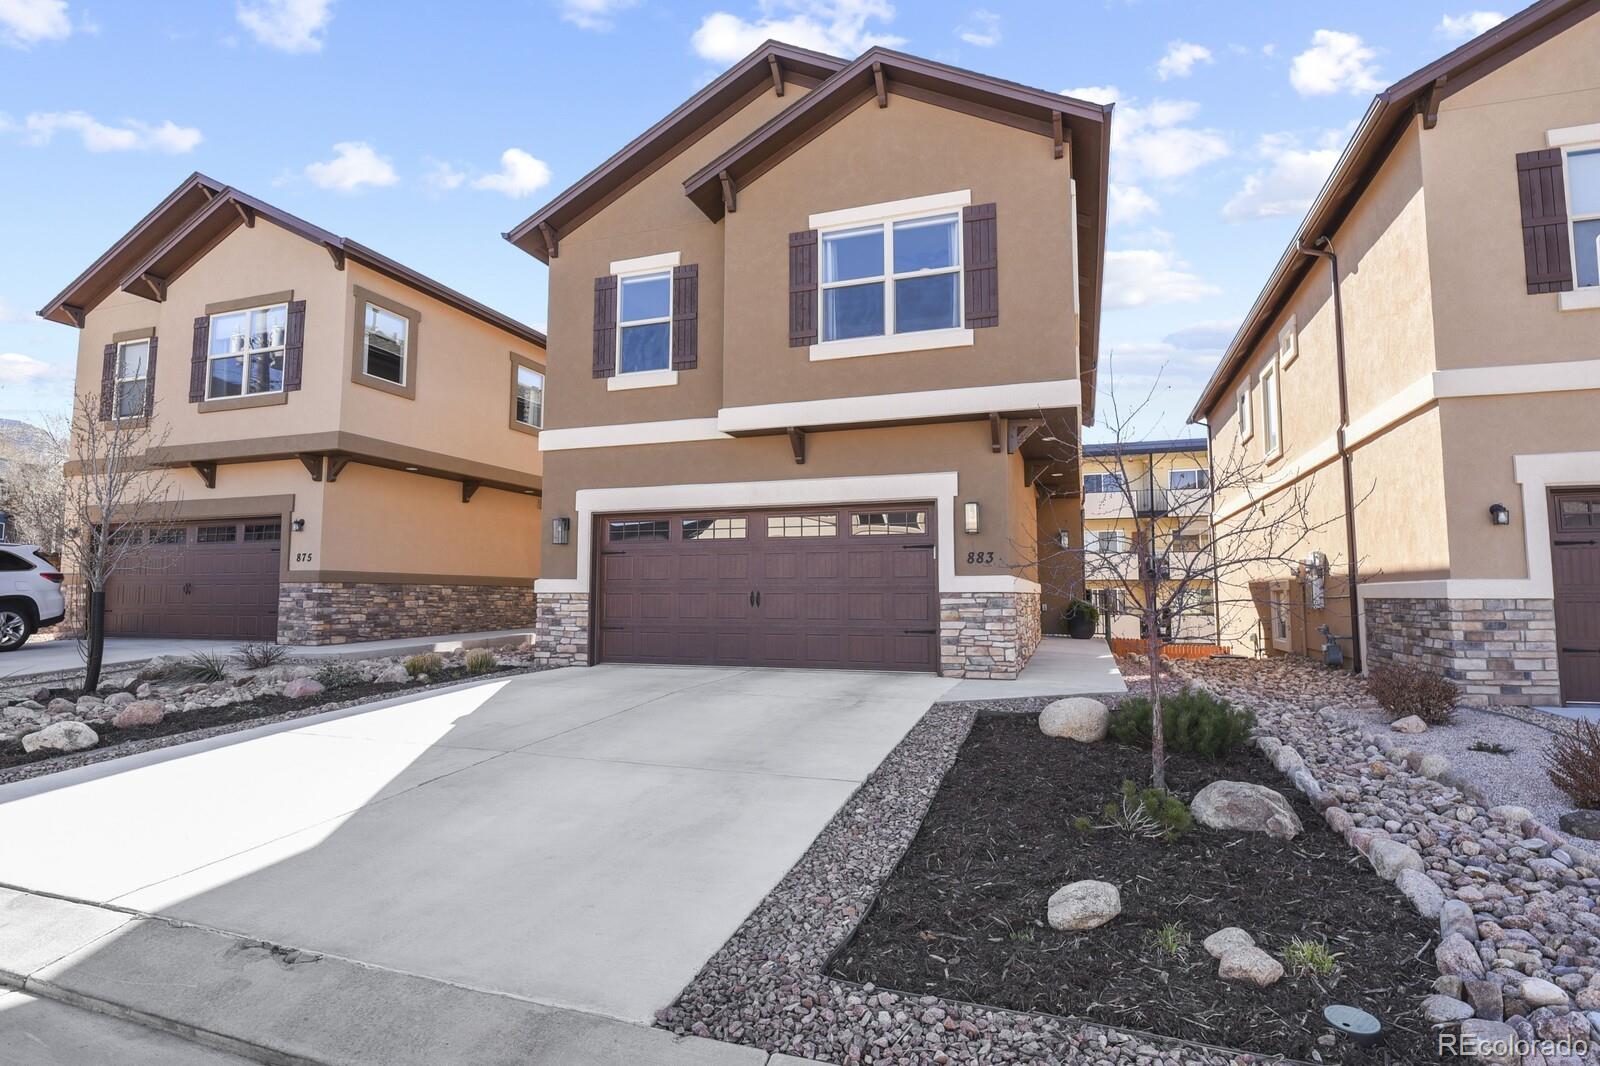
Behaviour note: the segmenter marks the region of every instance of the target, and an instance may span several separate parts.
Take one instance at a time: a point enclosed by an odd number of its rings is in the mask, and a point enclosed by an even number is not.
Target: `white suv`
[[[66,613],[62,589],[63,577],[58,564],[37,545],[0,544],[0,653],[20,649],[36,630],[60,622]]]

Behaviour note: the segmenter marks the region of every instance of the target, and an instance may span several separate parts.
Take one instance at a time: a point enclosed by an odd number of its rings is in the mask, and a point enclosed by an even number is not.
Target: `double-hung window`
[[[118,346],[116,361],[114,388],[115,392],[114,415],[118,419],[140,417],[145,414],[147,403],[150,341],[146,339],[121,342]]]
[[[407,384],[409,332],[410,324],[406,318],[369,301],[365,306],[363,371],[368,376],[402,386]]]
[[[1083,492],[1088,493],[1115,493],[1122,492],[1125,486],[1122,475],[1112,473],[1084,474]]]
[[[287,303],[215,314],[210,318],[206,397],[212,399],[279,392],[283,391],[287,327]]]
[[[821,341],[827,342],[958,328],[962,322],[961,230],[959,213],[943,213],[924,217],[853,226],[821,232]]]
[[[515,420],[521,425],[536,429],[541,427],[544,389],[544,375],[531,367],[517,365],[516,370],[515,401]]]
[[[1600,144],[1566,151],[1566,182],[1569,204],[1568,212],[1574,261],[1574,283],[1577,288],[1600,286]]]
[[[1263,424],[1263,456],[1268,459],[1276,458],[1281,452],[1281,418],[1279,368],[1274,360],[1263,369],[1260,376]]]
[[[617,374],[668,371],[671,366],[672,298],[672,270],[666,270],[619,277]]]

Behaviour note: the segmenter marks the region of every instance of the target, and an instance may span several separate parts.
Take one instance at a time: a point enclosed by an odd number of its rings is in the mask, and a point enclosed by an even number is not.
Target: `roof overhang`
[[[1439,102],[1600,10],[1600,0],[1542,0],[1396,83],[1376,96],[1229,346],[1189,416],[1190,423],[1203,421],[1222,395],[1316,260],[1298,250],[1334,235],[1405,132],[1420,118],[1425,130],[1437,124]]]
[[[558,253],[560,239],[757,96],[768,90],[782,92],[790,83],[812,88],[846,65],[846,61],[830,55],[769,40],[503,236],[515,246],[546,263]]]

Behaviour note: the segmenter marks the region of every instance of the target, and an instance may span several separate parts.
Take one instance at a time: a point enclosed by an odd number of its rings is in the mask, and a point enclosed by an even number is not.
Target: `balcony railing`
[[[1085,520],[1140,516],[1160,516],[1169,515],[1192,516],[1205,514],[1209,508],[1210,494],[1206,489],[1187,489],[1151,488],[1145,487],[1127,491],[1095,492],[1085,493],[1083,500],[1083,516]]]

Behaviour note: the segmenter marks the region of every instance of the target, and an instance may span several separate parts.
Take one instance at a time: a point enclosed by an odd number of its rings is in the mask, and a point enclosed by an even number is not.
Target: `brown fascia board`
[[[85,311],[114,290],[130,264],[147,253],[159,240],[176,219],[188,219],[202,209],[226,186],[196,171],[188,177],[141,220],[38,312],[41,318],[66,325],[79,326],[70,308]]]
[[[1437,84],[1439,89],[1435,102],[1463,88],[1600,10],[1600,0],[1542,0],[1378,93],[1240,327],[1189,416],[1189,424],[1205,420],[1269,326],[1314,262],[1296,249],[1326,236],[1331,239],[1417,114],[1418,105]]]
[[[735,106],[759,86],[772,84],[771,59],[776,58],[786,79],[797,77],[812,85],[825,79],[846,65],[846,60],[770,39],[537,211],[502,236],[518,248],[547,263],[549,258],[539,227],[547,224],[559,239],[576,221],[587,217],[594,205],[604,202],[687,146],[711,119]]]
[[[1071,133],[1072,173],[1078,178],[1079,209],[1089,206],[1089,216],[1080,231],[1079,247],[1089,249],[1093,258],[1086,276],[1077,279],[1081,312],[1079,377],[1085,383],[1084,424],[1094,424],[1093,384],[1098,352],[1108,198],[1111,106],[1088,102],[879,47],[869,50],[801,100],[764,124],[684,182],[685,192],[710,220],[721,219],[724,208],[722,176],[727,173],[736,189],[748,185],[834,122],[875,95],[875,68],[885,74],[888,91],[963,109],[981,117],[1026,129],[1048,138],[1053,137],[1053,115],[1059,113]]]
[[[162,285],[169,284],[197,261],[218,242],[244,222],[235,204],[247,208],[257,221],[265,220],[326,249],[337,261],[346,257],[540,348],[546,348],[546,335],[352,240],[327,231],[259,199],[225,186],[205,208],[177,228],[169,237],[124,274],[119,288],[134,295],[153,299],[153,291],[141,280],[148,274],[160,279]]]

